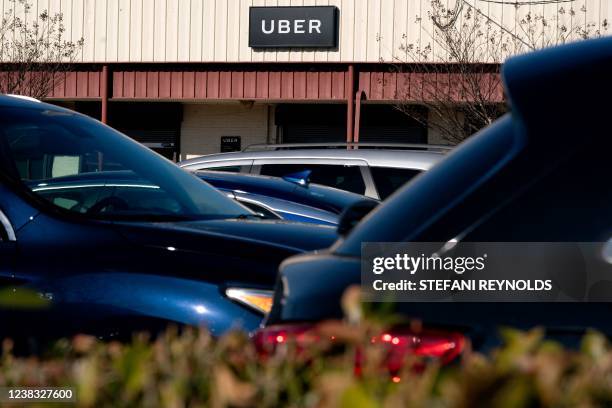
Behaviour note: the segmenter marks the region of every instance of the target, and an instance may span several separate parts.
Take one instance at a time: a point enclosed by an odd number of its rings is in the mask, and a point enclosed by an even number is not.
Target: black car
[[[293,257],[282,263],[273,308],[259,337],[272,342],[289,334],[307,330],[308,324],[327,319],[343,318],[340,300],[347,287],[361,283],[360,257],[363,242],[481,242],[596,243],[599,249],[589,261],[605,267],[612,273],[609,241],[612,236],[612,187],[607,178],[612,172],[609,96],[612,92],[612,39],[608,38],[555,48],[511,59],[504,65],[503,78],[510,103],[510,112],[462,144],[444,160],[390,197],[328,251]],[[610,296],[602,297],[602,287],[589,287],[577,279],[567,302],[547,303],[504,302],[410,302],[394,304],[399,315],[420,319],[432,332],[424,332],[418,340],[433,346],[414,352],[439,357],[458,355],[467,337],[476,349],[485,349],[498,343],[498,326],[524,327],[544,326],[549,336],[567,344],[574,344],[587,328],[595,328],[612,335],[612,305]],[[600,283],[609,290],[612,285],[609,280]],[[544,265],[554,265],[554,258]],[[572,303],[572,296],[582,301]],[[398,333],[408,333],[400,327]]]
[[[47,104],[0,95],[0,322],[0,336],[43,338],[82,332],[105,337],[144,329],[153,330],[171,323],[208,327],[216,335],[234,327],[256,328],[270,304],[270,296],[279,263],[288,256],[329,246],[337,237],[335,228],[318,225],[265,220],[196,177],[129,138],[86,116]]]

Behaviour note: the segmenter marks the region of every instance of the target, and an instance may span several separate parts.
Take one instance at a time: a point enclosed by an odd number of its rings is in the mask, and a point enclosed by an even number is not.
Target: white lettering
[[[271,34],[274,32],[274,28],[275,24],[274,25],[274,20],[271,20],[271,25],[269,30],[267,29],[266,28],[266,20],[262,20],[262,32],[267,35]]]
[[[288,20],[279,20],[278,23],[278,33],[281,34],[285,34],[290,32],[290,21]]]
[[[320,34],[321,34],[320,28],[321,26],[321,21],[319,20],[309,20],[309,33],[312,34],[315,29],[317,33]]]
[[[282,19],[284,20],[262,20],[261,25],[262,32],[267,35],[273,34],[276,28],[277,34],[286,34],[291,33],[292,29],[294,34],[306,34],[306,21],[308,24],[308,34],[316,33],[321,34],[321,28],[322,22],[319,20],[310,20],[298,19],[293,21]]]
[[[384,262],[384,258],[380,257],[376,257],[378,258],[374,258],[373,265],[373,273],[376,274],[381,274],[383,273],[385,269],[382,266],[382,262]]]
[[[294,23],[294,33],[299,34],[305,33],[304,25],[305,21],[306,20],[295,20]]]

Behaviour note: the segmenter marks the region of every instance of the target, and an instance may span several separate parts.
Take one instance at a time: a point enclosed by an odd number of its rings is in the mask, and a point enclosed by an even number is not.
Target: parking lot
[[[212,406],[216,407],[345,406],[608,406],[612,400],[610,353],[612,282],[612,191],[605,182],[611,168],[607,94],[611,94],[612,41],[606,33],[612,8],[595,0],[524,2],[368,0],[319,2],[206,0],[141,2],[137,0],[88,2],[69,0],[60,4],[7,1],[0,30],[0,261],[0,403],[11,406],[47,402],[94,406]]]

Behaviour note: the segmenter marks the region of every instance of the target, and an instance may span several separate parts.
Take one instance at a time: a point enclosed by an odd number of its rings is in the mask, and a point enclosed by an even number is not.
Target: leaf
[[[345,390],[342,396],[340,404],[341,407],[352,408],[375,408],[380,407],[380,404],[370,395],[366,392],[362,386],[358,385],[353,385]]]
[[[246,407],[253,405],[256,393],[256,389],[254,385],[249,383],[240,381],[231,371],[226,365],[221,364],[214,369],[214,406],[221,407],[227,406]]]
[[[589,331],[583,338],[581,344],[581,351],[585,354],[591,358],[596,360],[601,358],[608,352],[608,342],[605,336],[598,332],[594,331]]]
[[[349,322],[354,323],[361,321],[362,317],[361,295],[361,291],[360,286],[354,285],[346,289],[341,299],[341,303],[344,313],[347,318]]]

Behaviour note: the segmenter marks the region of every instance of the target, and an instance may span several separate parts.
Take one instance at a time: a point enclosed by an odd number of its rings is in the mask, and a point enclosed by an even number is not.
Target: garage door
[[[384,105],[364,104],[362,107],[359,142],[382,143],[427,143],[427,127],[401,112],[392,105]],[[424,109],[415,108],[417,113],[421,115],[426,115]]]
[[[276,124],[279,128],[282,143],[305,143],[342,142],[346,142],[346,106],[337,104],[321,105],[322,104],[302,105],[292,105],[278,105],[276,112]]]
[[[316,105],[281,105],[277,107],[276,116],[276,123],[280,130],[282,143],[301,143],[346,142],[346,105]],[[393,105],[385,105],[363,104],[361,112],[360,142],[381,143],[427,143],[427,127],[399,111]],[[425,115],[426,111],[422,110],[421,114]]]
[[[160,102],[154,103],[133,103],[115,102],[110,104],[109,123],[118,130],[166,157],[172,160],[178,159],[180,132],[182,117],[182,104]]]

